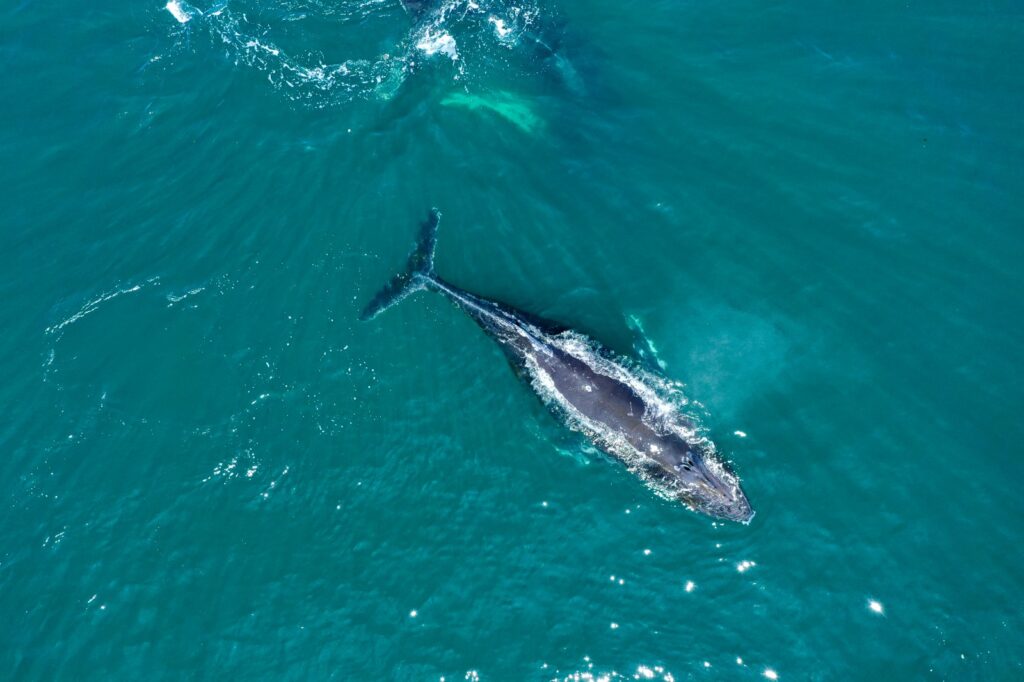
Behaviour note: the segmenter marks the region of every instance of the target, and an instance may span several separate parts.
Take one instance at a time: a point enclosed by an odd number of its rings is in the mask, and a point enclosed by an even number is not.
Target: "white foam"
[[[204,291],[205,286],[199,286],[188,290],[182,294],[176,294],[168,293],[166,297],[169,307],[179,302]]]
[[[393,56],[389,53],[380,54],[374,59],[351,59],[334,65],[321,62],[305,63],[293,58],[271,41],[265,28],[253,25],[244,13],[233,13],[226,2],[218,3],[205,13],[187,4],[186,0],[168,0],[167,11],[181,23],[202,17],[201,27],[225,46],[228,56],[237,65],[243,65],[265,73],[268,83],[291,100],[304,102],[318,108],[349,102],[354,98],[374,96],[386,99],[391,97],[406,77],[415,38],[408,45],[409,55]]]
[[[264,45],[257,40],[250,40],[245,43],[245,47],[262,50],[273,56],[280,56],[280,50],[273,46]]]
[[[397,93],[406,79],[426,58],[440,53],[456,65],[451,80],[463,81],[475,62],[489,42],[507,49],[515,46],[518,38],[536,19],[540,12],[538,0],[521,0],[496,12],[494,4],[476,0],[440,0],[402,37],[375,56],[346,58],[335,63],[323,63],[320,58],[298,58],[274,43],[275,34],[269,27],[258,24],[243,11],[236,9],[225,0],[210,0],[208,9],[202,10],[189,4],[192,0],[166,0],[165,8],[179,25],[188,24],[189,29],[209,32],[214,41],[222,43],[229,61],[262,73],[273,89],[288,99],[321,109],[348,103],[356,99],[390,99]],[[363,0],[355,3],[330,4],[314,3],[308,7],[342,18],[346,30],[358,31],[361,21],[386,17],[392,10],[384,0]],[[179,40],[187,40],[188,31],[174,31]]]
[[[488,17],[488,22],[494,26],[495,32],[499,38],[506,38],[512,31],[512,29],[508,28],[504,20],[492,15]]]
[[[190,21],[193,17],[190,11],[185,8],[178,0],[169,0],[166,5],[165,8],[179,23],[184,24]]]
[[[45,330],[47,334],[52,334],[61,330],[67,326],[74,323],[97,310],[102,304],[124,294],[133,293],[139,291],[143,285],[137,284],[129,287],[112,291],[88,302],[77,312],[59,323],[50,327]],[[147,283],[154,282],[158,278],[151,278]]]
[[[442,31],[435,33],[428,28],[416,45],[416,48],[429,56],[439,53],[444,54],[454,61],[458,61],[458,55],[457,46],[455,40],[449,33]]]

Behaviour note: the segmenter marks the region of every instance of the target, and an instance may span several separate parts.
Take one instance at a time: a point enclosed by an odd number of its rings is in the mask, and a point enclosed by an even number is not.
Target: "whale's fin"
[[[406,267],[402,272],[392,278],[374,297],[361,313],[360,320],[369,320],[392,305],[400,301],[413,292],[421,290],[434,275],[434,268],[433,264],[437,230],[441,214],[436,208],[432,208],[426,220],[421,224],[416,246],[408,259]]]

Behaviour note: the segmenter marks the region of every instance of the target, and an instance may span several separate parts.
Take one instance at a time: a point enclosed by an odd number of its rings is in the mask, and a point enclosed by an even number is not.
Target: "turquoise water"
[[[412,18],[398,2],[230,1],[225,7],[99,2],[81,6],[20,2],[4,6],[0,303],[3,419],[0,423],[0,676],[6,679],[392,679],[399,680],[700,679],[1019,679],[1024,673],[1024,494],[1021,264],[1024,253],[1024,16],[1017,2],[623,3],[456,3]],[[570,324],[622,354],[644,347],[685,390],[694,417],[738,470],[757,514],[751,526],[717,523],[664,501],[560,427],[471,321],[436,295],[419,294],[367,324],[356,320],[363,305],[402,264],[428,206],[443,210],[437,269],[455,284]]]

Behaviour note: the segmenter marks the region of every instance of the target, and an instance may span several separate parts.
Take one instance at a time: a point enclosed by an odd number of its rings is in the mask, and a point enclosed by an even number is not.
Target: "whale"
[[[417,291],[430,291],[442,295],[468,316],[499,346],[517,372],[566,427],[583,435],[591,443],[635,475],[660,497],[677,502],[709,517],[749,524],[755,514],[731,465],[719,458],[712,442],[700,437],[677,405],[660,397],[657,375],[629,365],[595,341],[559,323],[462,289],[439,276],[433,264],[441,213],[435,207],[421,224],[416,243],[404,267],[366,305],[359,318],[369,320]]]

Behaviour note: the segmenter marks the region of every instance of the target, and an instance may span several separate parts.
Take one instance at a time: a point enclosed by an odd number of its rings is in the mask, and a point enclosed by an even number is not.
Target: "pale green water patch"
[[[466,93],[453,93],[444,98],[440,103],[445,106],[466,108],[471,111],[484,110],[493,112],[526,133],[532,134],[542,127],[543,121],[522,97],[509,92],[501,91],[489,96]]]

